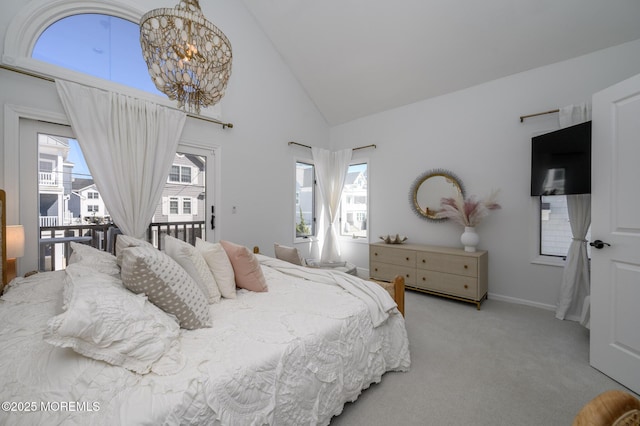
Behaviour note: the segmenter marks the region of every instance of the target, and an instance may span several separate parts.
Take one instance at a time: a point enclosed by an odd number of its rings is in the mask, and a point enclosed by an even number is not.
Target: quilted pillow
[[[215,279],[222,297],[227,298],[236,298],[236,284],[234,276],[234,271],[231,263],[224,249],[220,243],[211,243],[196,237],[196,249],[201,253],[207,264]]]
[[[124,285],[135,293],[145,293],[151,302],[166,312],[175,316],[182,328],[193,329],[211,327],[211,320],[208,302],[204,294],[198,285],[180,265],[164,253],[152,247],[140,246],[136,247],[130,247],[122,251],[121,277]]]
[[[119,276],[120,270],[115,257],[110,253],[100,250],[88,245],[75,242],[70,242],[70,246],[72,250],[69,260],[69,264],[78,263],[92,266],[96,271],[110,275]]]
[[[266,280],[262,272],[259,262],[253,253],[246,247],[226,241],[220,241],[231,263],[234,271],[236,286],[242,288],[256,292],[264,292],[268,291]]]
[[[173,346],[178,344],[179,328],[175,318],[168,315],[152,304],[142,295],[137,295],[126,289],[118,278],[97,272],[90,266],[76,263],[68,266],[66,270],[63,313],[49,320],[45,332],[45,341],[57,347],[69,347],[79,354],[125,368],[140,374],[146,374],[151,370],[154,363],[162,358]],[[177,364],[173,370],[177,372],[183,365]]]
[[[192,245],[176,238],[167,235],[164,239],[165,253],[178,263],[195,281],[206,296],[209,303],[216,303],[220,301],[221,297],[215,278],[201,253]]]
[[[299,253],[297,248],[280,245],[275,242],[274,247],[275,255],[277,259],[283,260],[296,265],[304,266],[303,260]]]

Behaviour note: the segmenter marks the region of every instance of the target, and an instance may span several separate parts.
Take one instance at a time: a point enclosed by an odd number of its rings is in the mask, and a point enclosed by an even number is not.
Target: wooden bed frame
[[[0,291],[1,295],[4,289],[4,288],[7,283],[7,276],[6,253],[6,196],[5,191],[0,189],[0,270],[1,274]]]
[[[405,309],[404,305],[405,295],[405,284],[404,279],[401,275],[397,275],[392,282],[388,282],[384,281],[376,280],[370,278],[369,280],[379,285],[389,292],[391,296],[396,303],[399,311],[404,317],[405,313]],[[260,253],[259,246],[254,246],[252,251],[256,254]]]

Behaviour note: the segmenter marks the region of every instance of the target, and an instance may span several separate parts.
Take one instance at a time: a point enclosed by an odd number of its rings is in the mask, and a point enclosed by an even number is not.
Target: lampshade
[[[6,228],[6,241],[7,259],[13,259],[22,257],[24,254],[25,239],[24,228],[22,225],[7,225]]]
[[[173,8],[160,8],[149,11],[140,20],[140,40],[143,56],[147,64],[150,75],[156,87],[170,98],[178,101],[178,107],[191,112],[200,113],[200,108],[217,104],[224,95],[231,72],[232,54],[230,42],[222,32],[204,17],[197,0],[182,0]]]

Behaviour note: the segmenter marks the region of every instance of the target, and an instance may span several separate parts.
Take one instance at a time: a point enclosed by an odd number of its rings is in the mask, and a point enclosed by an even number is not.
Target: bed
[[[410,369],[409,345],[403,318],[389,294],[375,284],[346,274],[316,271],[312,277],[306,269],[233,245],[257,269],[250,272],[262,276],[265,291],[248,289],[236,265],[235,255],[228,254],[239,288],[222,290],[216,302],[206,304],[207,326],[192,326],[200,319],[172,310],[172,304],[161,310],[163,298],[151,302],[154,292],[136,294],[128,288],[131,274],[141,274],[140,261],[151,264],[166,254],[136,245],[125,246],[118,257],[77,243],[67,270],[41,273],[12,281],[0,300],[0,399],[3,403],[0,424],[111,425],[123,424],[290,425],[324,425],[341,412],[346,402],[356,400],[362,391],[382,379],[383,373]],[[180,264],[183,276],[189,268]],[[135,255],[137,264],[128,259]]]

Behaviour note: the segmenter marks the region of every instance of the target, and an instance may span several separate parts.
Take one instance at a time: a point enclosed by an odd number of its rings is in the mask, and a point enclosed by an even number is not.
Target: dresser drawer
[[[415,268],[416,260],[416,252],[411,250],[406,250],[397,248],[375,245],[377,246],[370,246],[370,262],[381,262],[401,266]]]
[[[431,271],[418,270],[418,274],[415,286],[423,289],[447,294],[475,300],[479,300],[482,295],[478,295],[478,287],[476,278]]]
[[[417,255],[417,268],[433,271],[446,272],[452,274],[474,277],[478,277],[478,262],[477,258],[438,253],[424,252],[419,252]]]
[[[404,276],[405,284],[406,285],[414,286],[416,282],[416,268],[400,266],[385,263],[372,261],[370,264],[370,276],[375,279],[386,281],[392,281],[398,275]]]

